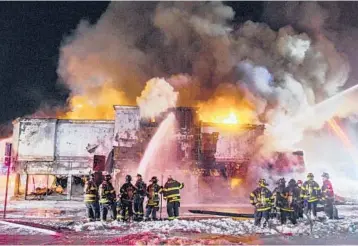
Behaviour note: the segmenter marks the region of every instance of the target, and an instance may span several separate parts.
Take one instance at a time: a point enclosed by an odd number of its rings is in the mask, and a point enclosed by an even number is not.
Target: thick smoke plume
[[[232,97],[235,110],[252,111],[249,118],[267,125],[266,135],[261,141],[267,152],[292,148],[302,137],[305,130],[312,128],[313,120],[292,124],[293,120],[302,117],[302,113],[310,110],[318,103],[334,95],[342,89],[349,77],[350,69],[347,57],[338,51],[322,30],[328,15],[318,5],[300,4],[298,14],[282,15],[285,20],[274,20],[267,18],[268,23],[276,23],[293,24],[273,30],[267,24],[248,21],[236,28],[229,24],[233,20],[234,14],[233,10],[219,2],[163,2],[157,3],[113,2],[94,26],[82,21],[69,39],[62,44],[58,74],[72,89],[73,94],[85,94],[98,88],[109,81],[111,86],[124,93],[129,102],[134,104],[144,87],[146,81],[154,77],[164,77],[179,93],[178,105],[193,106],[212,105],[213,110],[219,98]],[[319,128],[329,117],[339,114],[338,110],[317,120],[314,128]],[[294,11],[292,5],[288,4],[282,7]],[[274,16],[267,7],[265,16]],[[320,13],[312,18],[316,7]]]
[[[146,85],[144,90],[142,91],[141,96],[137,98],[137,103],[140,109],[140,113],[141,117],[146,118],[153,118],[164,112],[169,108],[175,107],[178,97],[178,92],[175,92],[173,87],[163,78],[154,78],[149,80]]]

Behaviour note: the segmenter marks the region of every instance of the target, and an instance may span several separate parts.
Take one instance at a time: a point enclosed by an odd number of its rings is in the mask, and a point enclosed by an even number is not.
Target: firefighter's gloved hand
[[[262,207],[262,204],[261,203],[257,203],[256,202],[255,207],[258,208]]]

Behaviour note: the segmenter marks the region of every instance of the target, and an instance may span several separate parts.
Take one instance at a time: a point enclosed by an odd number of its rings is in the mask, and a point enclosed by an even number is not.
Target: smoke
[[[125,92],[128,98],[135,104],[135,99],[140,93],[146,81],[153,77],[169,77],[174,74],[187,73],[194,77],[198,77],[200,81],[209,86],[214,83],[219,83],[222,76],[231,68],[228,32],[226,22],[231,20],[234,14],[231,8],[219,3],[193,3],[163,2],[159,3],[149,2],[143,3],[121,2],[112,2],[107,10],[101,17],[96,24],[92,25],[85,21],[81,22],[71,36],[64,41],[61,48],[58,74],[72,90],[73,94],[86,93],[89,89],[98,88],[105,82],[111,81],[113,86]]]
[[[161,78],[154,78],[149,80],[141,94],[141,96],[137,98],[137,103],[140,109],[140,113],[141,117],[146,118],[153,118],[166,111],[168,108],[175,107],[178,97],[178,93],[174,91],[174,89],[165,79]]]
[[[149,79],[160,77],[165,78],[174,88],[158,83],[147,87],[138,101],[142,108],[147,106],[140,114],[150,117],[172,105],[174,97],[168,99],[167,95],[178,92],[178,105],[192,106],[216,104],[222,102],[222,98],[231,98],[228,105],[240,110],[244,106],[252,111],[250,118],[266,124],[266,134],[260,141],[264,152],[290,149],[295,148],[308,129],[318,129],[332,116],[342,114],[342,106],[332,107],[326,106],[324,113],[318,114],[315,105],[336,94],[343,89],[347,82],[351,71],[349,63],[355,59],[342,53],[340,38],[346,43],[351,44],[335,32],[330,31],[328,27],[337,29],[342,28],[338,23],[342,17],[336,5],[329,3],[267,3],[263,18],[267,24],[248,21],[235,28],[230,23],[234,17],[234,11],[220,2],[163,2],[157,3],[113,2],[94,26],[84,21],[80,23],[72,35],[63,42],[61,49],[58,74],[72,90],[73,94],[86,94],[89,90],[93,91],[107,83],[124,93],[129,102],[134,104]],[[160,98],[160,104],[153,108],[152,104]],[[351,115],[355,110],[345,111],[345,116]]]

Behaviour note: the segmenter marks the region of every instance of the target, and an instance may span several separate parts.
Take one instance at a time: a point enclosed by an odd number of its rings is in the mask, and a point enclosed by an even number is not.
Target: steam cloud
[[[141,96],[137,98],[137,103],[140,109],[140,113],[141,117],[146,118],[153,118],[157,116],[161,113],[166,111],[168,108],[175,107],[177,100],[178,96],[178,92],[175,92],[173,87],[166,81],[162,78],[153,78],[147,82],[145,89],[142,91]]]

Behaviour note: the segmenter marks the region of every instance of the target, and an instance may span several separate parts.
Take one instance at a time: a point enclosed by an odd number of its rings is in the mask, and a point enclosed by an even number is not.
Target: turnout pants
[[[329,218],[330,219],[334,219],[334,213],[333,200],[325,200],[324,206],[324,210],[326,214]]]
[[[297,221],[296,214],[294,211],[287,211],[281,210],[281,224],[286,224],[287,220],[287,217],[291,222],[291,223],[295,225],[296,223],[297,225]]]
[[[303,202],[301,201],[297,203],[294,208],[295,209],[296,217],[297,218],[303,218]]]
[[[149,206],[149,204],[146,208],[146,212],[145,216],[147,220],[148,219],[151,217],[152,220],[156,220],[157,219],[156,215],[158,210],[159,210],[159,208],[155,206]]]
[[[179,201],[175,201],[173,202],[168,202],[167,205],[167,209],[168,219],[171,220],[175,219],[179,217],[179,211],[180,203]]]
[[[123,200],[121,201],[122,207],[121,214],[123,221],[127,221],[125,220],[129,219],[133,217],[133,205],[132,201],[127,200]],[[128,210],[128,218],[126,217],[126,213]]]
[[[86,202],[85,205],[86,205],[86,209],[87,217],[90,221],[94,221],[95,219],[99,218],[99,212],[98,203],[96,202]]]
[[[270,214],[269,210],[263,211],[258,211],[256,208],[254,215],[254,220],[255,220],[254,224],[257,226],[259,226],[261,222],[261,219],[264,218],[265,220],[265,224],[267,224],[269,219]]]
[[[305,203],[304,212],[306,214],[310,214],[312,211],[313,216],[316,217],[317,215],[317,201],[313,201],[315,202],[307,202]]]
[[[107,219],[107,215],[109,211],[110,213],[112,221],[113,220],[115,220],[117,216],[116,212],[116,206],[115,202],[110,202],[112,203],[101,203],[100,205],[100,209],[101,219],[102,221],[106,221]]]
[[[143,197],[136,197],[134,201],[134,212],[135,218],[139,220],[139,219],[143,219],[144,213],[143,205],[144,199]]]

